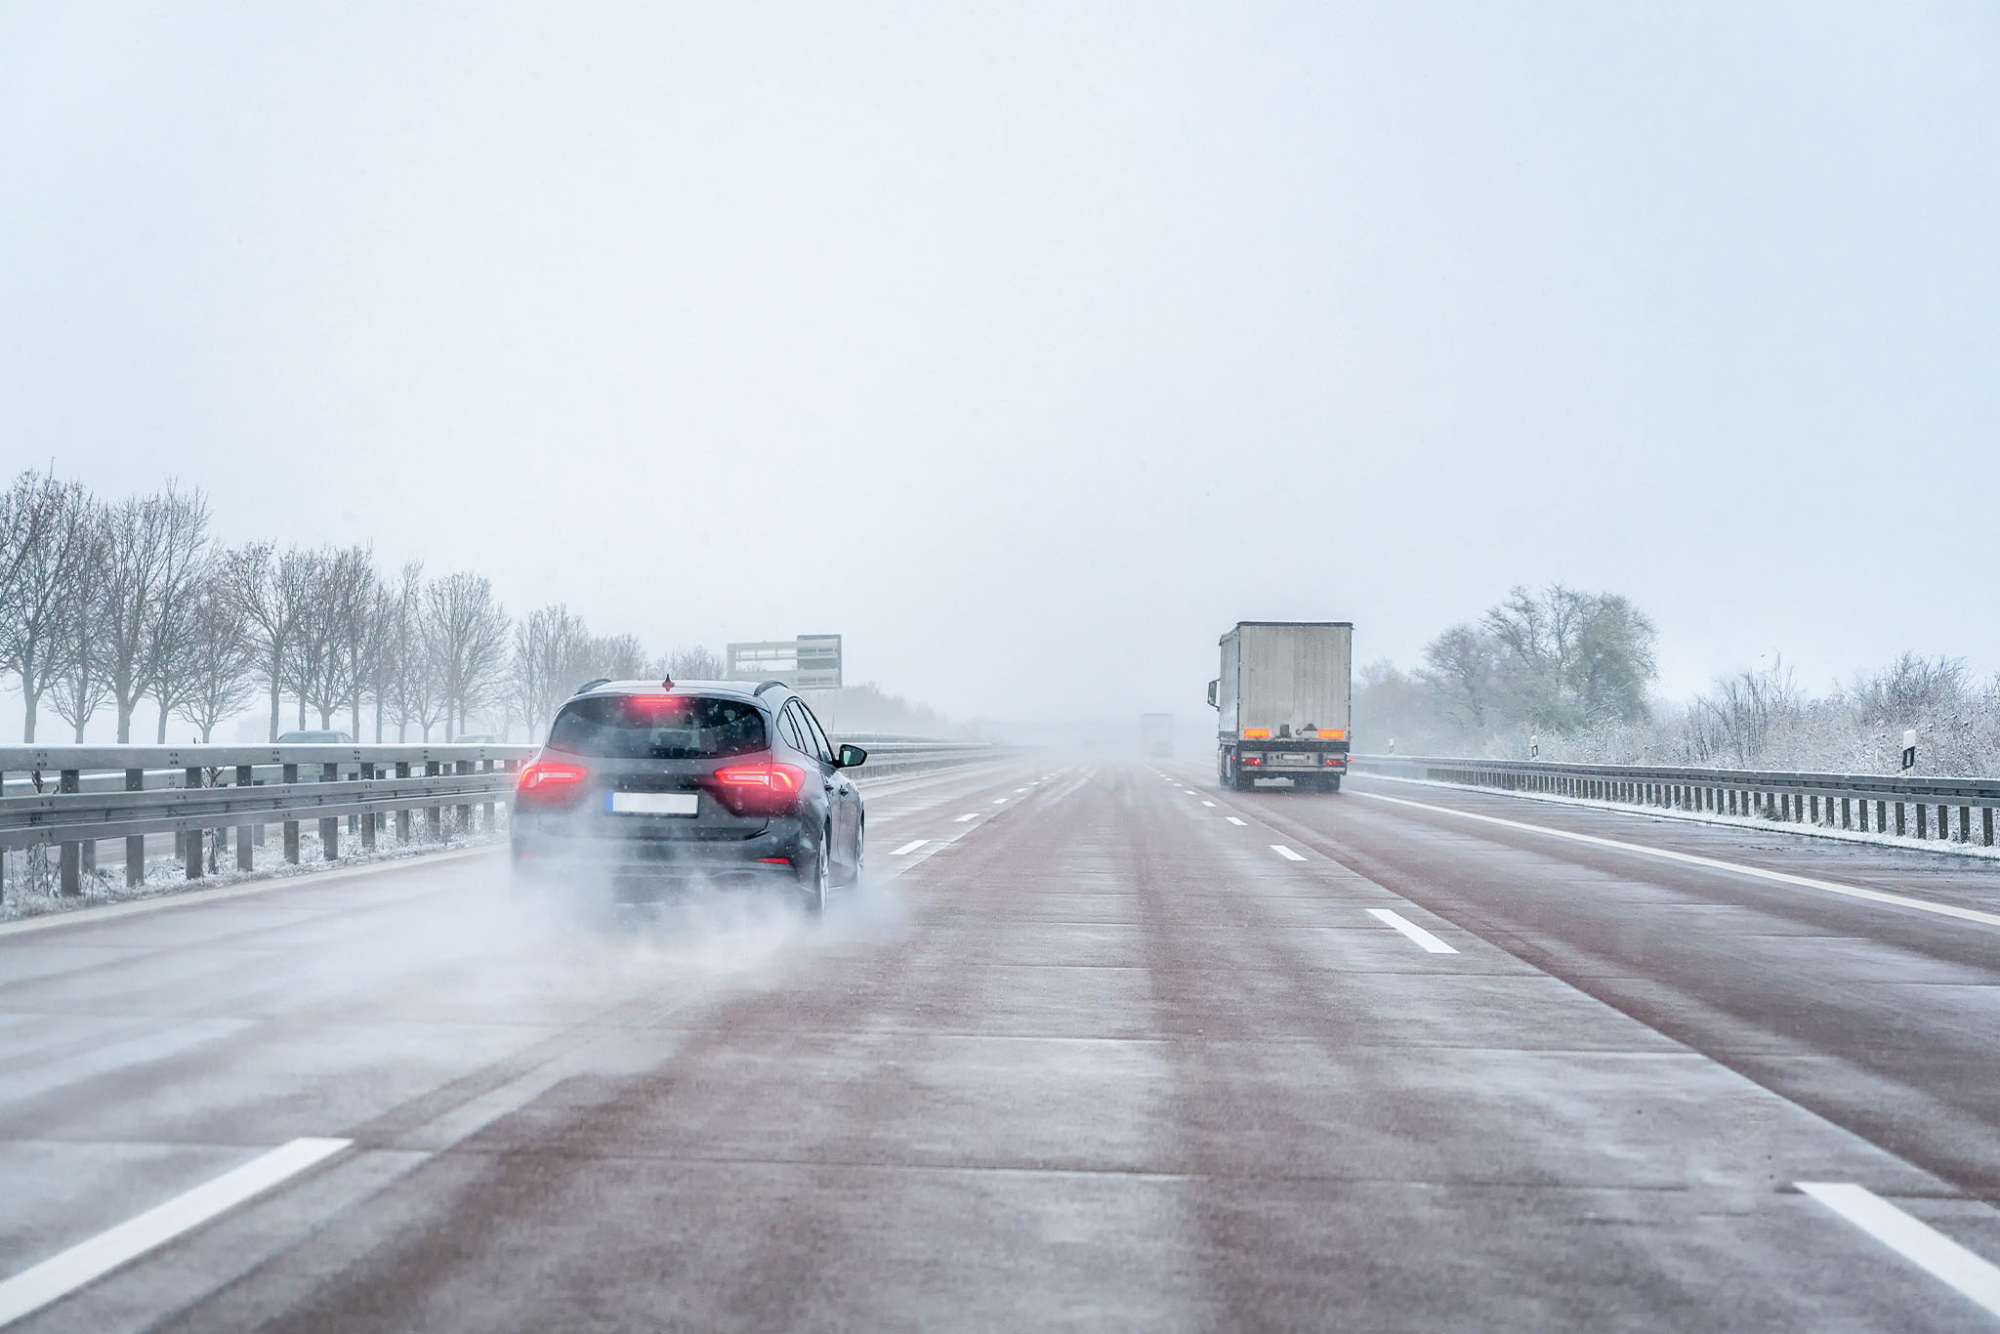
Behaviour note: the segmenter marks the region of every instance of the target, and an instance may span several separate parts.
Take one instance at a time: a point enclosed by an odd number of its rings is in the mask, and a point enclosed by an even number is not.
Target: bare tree
[[[182,492],[170,481],[163,492],[144,501],[152,516],[149,525],[155,548],[155,595],[148,615],[144,650],[147,679],[159,708],[157,741],[165,743],[168,715],[190,687],[191,675],[183,665],[197,635],[196,604],[201,589],[211,576],[213,553],[208,540],[209,508],[205,495],[198,490]]]
[[[354,546],[341,554],[339,564],[343,577],[336,604],[342,646],[346,659],[344,674],[349,694],[350,736],[361,739],[361,713],[364,696],[368,694],[373,669],[381,654],[383,586],[369,549]],[[379,733],[381,704],[377,700],[377,725]]]
[[[629,634],[615,636],[597,637],[590,641],[589,661],[592,676],[616,679],[636,679],[651,675],[647,657],[638,639]]]
[[[359,699],[363,688],[363,658],[369,633],[368,619],[377,583],[371,553],[363,547],[323,551],[312,554],[309,578],[311,590],[294,660],[293,684],[300,701],[302,726],[307,705],[316,711],[320,728],[330,728],[336,710],[349,709],[353,736],[359,734]]]
[[[524,718],[532,737],[548,726],[561,704],[590,676],[592,642],[582,618],[572,615],[564,604],[541,608],[515,627],[510,686],[511,705]]]
[[[62,633],[62,668],[50,691],[51,705],[60,717],[72,725],[74,742],[83,744],[88,720],[111,698],[102,649],[109,609],[106,593],[108,566],[112,556],[108,508],[93,499],[81,517],[83,551],[78,564],[75,593]]]
[[[68,623],[74,614],[80,568],[89,551],[91,500],[81,484],[56,481],[52,475],[30,474],[17,479],[9,504],[11,537],[9,541],[6,621],[0,623],[0,667],[19,676],[24,702],[24,742],[34,742],[39,701],[62,674]]]
[[[462,572],[431,583],[424,589],[423,612],[425,638],[440,697],[445,704],[446,742],[463,729],[468,714],[485,703],[499,685],[506,662],[508,621],[486,578]]]
[[[184,653],[190,686],[175,706],[175,714],[199,728],[201,743],[210,743],[216,725],[244,711],[258,694],[254,671],[256,655],[250,637],[250,623],[235,586],[221,565],[211,565],[206,577],[193,594],[190,621],[198,631]]]
[[[193,635],[191,601],[212,557],[207,538],[210,510],[200,490],[182,492],[170,481],[162,493],[125,500],[108,510],[109,554],[103,572],[104,617],[98,641],[103,669],[116,708],[119,743],[129,743],[132,715],[141,697],[151,692],[160,706],[159,735],[161,739],[178,689],[184,686],[185,673],[176,671],[175,655],[185,650]]]
[[[422,565],[413,561],[402,568],[393,587],[385,590],[381,612],[382,677],[377,686],[378,699],[386,699],[397,725],[397,741],[406,741],[409,726],[415,722],[423,727],[425,740],[429,739],[431,703],[435,693],[430,687],[431,676],[422,620]]]
[[[725,677],[726,667],[721,658],[701,645],[676,650],[658,664],[662,675],[677,680],[719,680]]]
[[[291,549],[278,556],[270,543],[254,543],[228,556],[228,577],[247,620],[255,670],[268,689],[270,739],[274,741],[282,728],[281,706],[283,689],[294,674],[294,660],[310,606],[315,554]]]

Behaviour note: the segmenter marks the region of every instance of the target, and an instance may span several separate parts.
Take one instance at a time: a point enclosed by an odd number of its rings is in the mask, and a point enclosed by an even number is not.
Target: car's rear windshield
[[[668,695],[660,696],[607,696],[573,700],[558,713],[548,743],[550,747],[580,755],[607,758],[705,759],[734,756],[765,749],[769,745],[763,715],[756,705],[746,700],[714,697]]]

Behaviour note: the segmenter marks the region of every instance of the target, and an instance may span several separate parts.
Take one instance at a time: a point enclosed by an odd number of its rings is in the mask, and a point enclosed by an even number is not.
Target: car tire
[[[865,870],[865,819],[858,822],[853,849],[852,874],[847,883],[852,886],[859,886]]]
[[[825,829],[809,869],[803,871],[800,877],[804,909],[809,916],[817,917],[824,913],[830,884],[832,854],[831,831],[830,826]]]

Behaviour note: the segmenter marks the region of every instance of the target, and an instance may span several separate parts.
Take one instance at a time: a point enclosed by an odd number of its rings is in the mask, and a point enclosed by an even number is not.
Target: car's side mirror
[[[1219,679],[1209,681],[1207,688],[1207,703],[1212,707],[1218,707],[1218,695]]]
[[[841,744],[838,749],[837,768],[851,768],[863,765],[867,758],[867,751],[859,746],[848,744]]]

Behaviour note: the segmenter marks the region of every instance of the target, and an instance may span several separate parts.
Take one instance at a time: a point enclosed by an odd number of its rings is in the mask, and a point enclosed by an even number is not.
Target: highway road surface
[[[265,891],[0,934],[0,1320],[8,1330],[1297,1329],[1995,1330],[2000,1309],[2000,866],[1358,777],[1338,796],[1217,792],[1205,763],[1005,761],[871,786],[868,883],[814,927],[772,904],[707,898],[607,933],[513,907],[492,853],[319,876]]]

